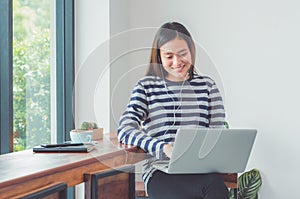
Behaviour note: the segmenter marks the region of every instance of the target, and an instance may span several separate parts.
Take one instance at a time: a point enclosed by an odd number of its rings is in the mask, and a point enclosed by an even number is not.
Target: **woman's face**
[[[188,79],[189,77],[188,71],[191,66],[191,54],[187,44],[185,40],[179,38],[175,38],[175,39],[168,42],[161,46],[160,51],[160,55],[163,67],[167,72],[168,73],[166,77],[168,80],[173,81],[182,81]]]

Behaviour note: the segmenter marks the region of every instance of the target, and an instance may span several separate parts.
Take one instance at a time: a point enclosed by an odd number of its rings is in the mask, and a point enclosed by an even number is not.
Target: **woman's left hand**
[[[173,150],[173,147],[170,145],[169,144],[165,144],[163,148],[163,152],[164,152],[166,156],[170,158]]]

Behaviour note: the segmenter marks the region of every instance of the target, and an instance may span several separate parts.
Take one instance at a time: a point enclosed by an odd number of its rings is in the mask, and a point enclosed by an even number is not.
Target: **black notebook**
[[[94,146],[92,145],[81,145],[77,146],[71,146],[55,147],[47,147],[37,146],[33,148],[33,152],[89,152],[93,150],[94,148]]]

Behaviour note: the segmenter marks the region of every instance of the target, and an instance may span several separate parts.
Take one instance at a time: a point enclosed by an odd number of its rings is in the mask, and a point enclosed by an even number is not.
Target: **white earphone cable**
[[[163,135],[165,137],[167,132],[172,128],[173,128],[176,122],[176,114],[181,107],[182,103],[182,93],[183,87],[189,74],[189,72],[187,72],[183,82],[180,88],[180,103],[176,109],[176,105],[175,100],[169,93],[169,90],[167,85],[166,82],[164,75],[163,76],[162,66],[159,66],[162,74],[162,78],[163,80],[164,86],[166,90],[167,95],[172,99],[173,103],[173,124],[166,129]]]

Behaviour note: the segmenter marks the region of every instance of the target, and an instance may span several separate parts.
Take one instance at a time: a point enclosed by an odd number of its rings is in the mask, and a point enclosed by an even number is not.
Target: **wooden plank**
[[[224,180],[225,185],[229,188],[238,188],[238,177],[237,173],[230,173],[226,174],[220,174]]]

